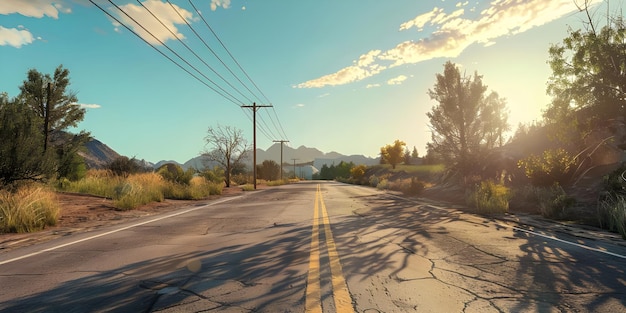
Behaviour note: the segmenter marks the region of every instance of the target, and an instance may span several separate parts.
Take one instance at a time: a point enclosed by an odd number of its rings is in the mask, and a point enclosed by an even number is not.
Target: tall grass
[[[468,205],[476,208],[479,213],[504,213],[508,212],[509,206],[509,200],[511,196],[511,192],[506,186],[495,183],[491,181],[483,181],[475,188],[469,191],[466,197],[466,202]]]
[[[6,233],[10,232],[15,233],[31,232],[41,230],[48,226],[52,226],[56,224],[60,209],[54,192],[40,186],[27,186],[19,189],[14,193],[2,190],[0,190],[0,233]]]
[[[623,239],[626,239],[626,198],[618,194],[615,198],[611,198],[600,201],[598,207],[598,218],[601,227],[611,231],[619,232]]]
[[[151,202],[160,202],[166,199],[191,200],[203,199],[211,195],[218,195],[222,193],[223,184],[209,181],[203,177],[193,177],[188,185],[166,180],[160,175],[156,173],[143,173],[130,175],[127,177],[118,176],[106,171],[89,171],[86,177],[80,181],[74,182],[64,183],[62,190],[66,191],[97,195],[113,199],[115,207],[121,210],[130,210]]]

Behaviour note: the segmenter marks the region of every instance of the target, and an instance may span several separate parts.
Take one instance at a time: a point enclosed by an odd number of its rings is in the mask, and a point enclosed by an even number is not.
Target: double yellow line
[[[320,219],[324,229],[331,273],[331,279],[336,312],[354,312],[346,283],[342,273],[342,268],[330,227],[330,222],[319,183],[316,188],[314,211],[309,269],[307,282],[305,306],[306,312],[322,312],[320,280],[320,244],[319,240],[320,230]],[[321,209],[321,219],[320,216],[320,207]]]

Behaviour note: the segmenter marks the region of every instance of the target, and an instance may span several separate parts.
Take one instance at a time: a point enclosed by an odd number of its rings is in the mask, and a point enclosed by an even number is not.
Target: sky
[[[267,149],[277,140],[287,140],[290,147],[304,146],[350,155],[359,154],[376,158],[381,147],[399,138],[423,156],[430,134],[426,115],[437,103],[427,95],[447,60],[455,63],[465,75],[480,74],[487,86],[505,99],[510,113],[509,122],[514,130],[520,122],[528,123],[539,119],[551,99],[546,94],[546,84],[551,73],[547,60],[549,45],[560,43],[568,34],[568,29],[584,28],[585,14],[579,13],[574,0],[417,1],[327,0],[147,0],[143,1],[115,0],[1,0],[0,8],[0,91],[16,97],[29,69],[51,74],[59,64],[70,71],[70,91],[77,93],[78,103],[86,109],[85,119],[73,131],[85,130],[120,154],[149,161],[174,160],[183,163],[207,149],[205,139],[209,127],[228,126],[241,130],[251,146],[253,136],[252,109],[243,107],[253,105],[272,106],[257,108],[257,148]],[[592,5],[594,18],[602,19],[609,12],[620,12],[624,1],[610,1],[609,6],[601,0],[586,0]]]

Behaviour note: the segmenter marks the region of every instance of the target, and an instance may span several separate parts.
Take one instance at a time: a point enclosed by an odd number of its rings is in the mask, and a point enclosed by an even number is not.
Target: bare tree
[[[230,180],[233,169],[238,165],[242,164],[243,159],[245,158],[249,149],[248,143],[243,136],[242,130],[232,127],[218,125],[216,128],[212,127],[208,127],[208,133],[205,138],[206,144],[206,148],[202,155],[206,161],[212,162],[216,162],[224,168],[225,172],[225,179],[226,187],[230,187]]]

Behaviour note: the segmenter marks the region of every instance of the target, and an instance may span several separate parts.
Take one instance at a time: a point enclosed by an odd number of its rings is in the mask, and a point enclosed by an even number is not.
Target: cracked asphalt
[[[372,189],[329,182],[304,182],[265,190],[191,209],[187,209],[80,234],[74,234],[43,243],[0,253],[0,312],[304,312],[311,243],[311,229],[316,188],[320,183],[342,269],[354,311],[363,312],[626,312],[626,248],[622,239],[602,231],[557,224],[524,216],[485,217],[469,214],[441,203],[407,199]],[[320,253],[320,302],[324,312],[335,312],[328,254]],[[320,251],[325,252],[328,238],[321,234]]]

